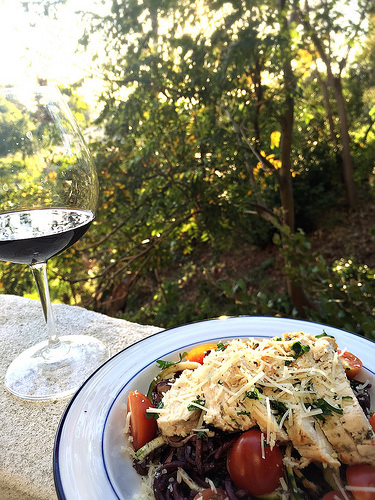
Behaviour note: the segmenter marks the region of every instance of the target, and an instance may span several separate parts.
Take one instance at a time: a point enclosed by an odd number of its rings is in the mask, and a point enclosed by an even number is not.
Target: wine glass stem
[[[40,299],[47,327],[48,343],[48,348],[53,349],[59,346],[60,342],[56,332],[55,322],[52,309],[47,274],[47,263],[45,262],[30,265],[36,284]]]

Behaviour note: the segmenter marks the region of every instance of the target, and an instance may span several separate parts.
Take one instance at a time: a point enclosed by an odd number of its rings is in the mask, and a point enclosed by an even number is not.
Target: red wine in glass
[[[91,211],[67,209],[40,209],[0,214],[0,260],[18,264],[26,264],[31,265],[44,262],[57,255],[78,241],[88,229],[94,217]]]

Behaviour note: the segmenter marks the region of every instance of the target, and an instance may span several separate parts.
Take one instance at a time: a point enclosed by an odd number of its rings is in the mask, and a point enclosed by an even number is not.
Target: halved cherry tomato
[[[228,496],[225,491],[220,489],[216,489],[216,492],[211,489],[207,489],[200,491],[194,498],[194,500],[224,500],[228,499]]]
[[[347,467],[346,472],[346,478],[352,494],[356,500],[374,500],[375,496],[375,467],[370,465],[362,464],[360,465],[352,465]],[[355,487],[364,488],[371,488],[372,491],[361,491],[360,489],[356,490]]]
[[[362,366],[362,361],[355,355],[350,352],[346,351],[342,351],[338,350],[338,355],[342,362],[346,373],[349,379],[353,379],[359,372]]]
[[[203,360],[206,355],[212,350],[216,350],[217,346],[217,344],[204,344],[196,347],[195,347],[189,351],[186,357],[187,360],[193,362],[197,362],[201,364],[203,364]]]
[[[347,500],[347,496],[346,499],[343,495],[343,494],[338,491],[330,491],[323,496],[321,500]]]
[[[374,413],[370,416],[369,421],[369,422],[374,432],[375,432],[375,413]]]
[[[130,412],[130,433],[133,439],[132,443],[135,450],[136,451],[154,438],[157,428],[156,420],[151,417],[150,419],[145,415],[148,408],[154,408],[154,406],[146,396],[136,390],[129,393],[127,404],[127,411]]]
[[[235,442],[228,454],[227,467],[232,480],[237,487],[246,490],[252,495],[256,496],[269,494],[275,490],[280,484],[280,478],[284,475],[283,456],[280,448],[276,445],[272,448],[264,443],[264,456],[262,456],[262,444],[261,446],[262,433],[256,429],[252,429],[243,433]]]

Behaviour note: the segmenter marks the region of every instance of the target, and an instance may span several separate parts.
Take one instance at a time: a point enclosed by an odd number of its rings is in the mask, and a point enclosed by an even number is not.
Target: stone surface
[[[2,382],[0,388],[0,500],[49,500],[57,498],[54,487],[52,462],[54,439],[60,419],[70,399],[67,399],[45,403],[26,402],[14,397],[4,388],[3,381],[7,367],[16,356],[27,348],[46,338],[46,329],[39,301],[8,295],[0,295],[0,377]],[[112,356],[129,345],[161,330],[157,327],[144,326],[113,318],[75,306],[53,305],[58,335],[81,334],[89,334],[103,341],[109,348]]]

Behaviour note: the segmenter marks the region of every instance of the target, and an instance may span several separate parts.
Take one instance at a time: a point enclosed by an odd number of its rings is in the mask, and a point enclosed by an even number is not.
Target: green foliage
[[[311,246],[302,230],[292,235],[285,225],[281,230],[282,238],[275,234],[275,241],[286,261],[284,272],[295,282],[302,284],[311,301],[312,307],[306,308],[305,319],[330,325],[362,335],[375,340],[375,270],[352,259],[339,259],[330,266],[319,253],[311,251]],[[272,291],[272,284],[267,283],[267,269],[273,263],[265,261],[262,265],[240,278],[215,280],[206,270],[199,281],[199,285],[189,292],[188,288],[183,286],[182,276],[190,276],[186,270],[169,280],[165,281],[155,292],[152,301],[138,302],[136,297],[142,297],[141,293],[136,293],[128,303],[126,318],[141,323],[162,325],[168,327],[196,320],[205,319],[223,314],[230,315],[250,315],[299,317],[286,293]],[[189,270],[192,276],[199,274],[195,268]]]
[[[287,226],[280,226],[280,234],[275,234],[274,241],[278,246],[285,260],[285,272],[293,282],[301,284],[311,300],[312,307],[306,309],[306,315],[308,319],[321,322],[375,339],[375,270],[350,258],[337,260],[330,266],[318,252],[312,252],[311,245],[302,231],[292,234]]]
[[[328,271],[324,261],[318,261],[314,273],[322,273],[315,294],[320,297],[317,302],[318,310],[310,312],[311,320],[317,320],[323,318],[325,323],[360,334],[375,340],[375,321],[374,317],[375,309],[375,270],[370,268],[351,259],[339,259]]]
[[[323,43],[342,85],[347,104],[356,181],[365,192],[373,179],[374,137],[374,67],[371,49],[353,61],[344,59],[333,41],[343,39],[351,51],[356,35],[363,34],[362,25],[345,22],[337,1],[301,14],[296,3],[267,1],[209,2],[151,2],[113,1],[111,10],[105,18],[93,18],[83,41],[90,47],[90,30],[106,32],[106,58],[100,69],[107,84],[100,101],[101,112],[95,125],[100,132],[91,145],[100,178],[101,197],[96,221],[84,239],[51,264],[50,277],[63,280],[63,297],[108,313],[122,314],[128,319],[167,327],[223,314],[299,316],[282,282],[277,290],[268,276],[274,263],[269,259],[239,275],[218,275],[213,272],[221,254],[232,249],[270,246],[273,237],[283,260],[283,277],[303,286],[312,304],[305,311],[305,317],[374,337],[374,298],[373,271],[364,264],[348,258],[330,265],[317,253],[312,252],[306,233],[320,225],[322,216],[329,208],[341,206],[344,195],[339,125],[332,88],[328,90],[331,109],[324,103],[323,92],[326,75],[317,73],[314,35]],[[281,186],[284,180],[280,171],[287,110],[293,111],[290,176],[292,180],[297,233],[280,221]],[[81,120],[87,117],[87,109],[74,93],[65,89]],[[6,269],[3,280],[7,290],[22,290],[15,274]],[[372,48],[374,29],[369,24],[367,42]],[[302,14],[309,18],[310,26],[306,27]],[[117,300],[120,304],[117,309],[108,309]]]
[[[163,282],[155,292],[152,301],[142,302],[137,300],[142,294],[139,287],[129,300],[125,317],[130,320],[144,324],[155,324],[170,327],[189,322],[211,318],[223,315],[256,315],[275,316],[290,315],[293,307],[285,293],[281,295],[270,291],[266,284],[264,273],[267,265],[265,264],[259,268],[250,270],[247,275],[237,279],[229,278],[216,280],[203,266],[195,267],[189,271],[194,274],[192,280],[186,279],[186,275],[183,271],[172,278]],[[259,290],[259,279],[264,280],[268,293]],[[192,289],[188,289],[198,276],[199,276],[198,284]],[[180,279],[183,274],[184,279]]]
[[[157,11],[142,9],[143,24],[128,24],[122,14],[126,6],[128,18],[139,19],[141,6],[126,2],[121,6],[114,4],[113,17],[107,19],[109,51],[122,46],[127,50],[118,52],[116,64],[105,69],[113,82],[104,97],[105,105],[97,124],[105,125],[105,139],[94,146],[102,187],[102,201],[98,216],[98,235],[103,230],[103,241],[97,248],[100,265],[109,271],[103,281],[103,286],[111,289],[120,273],[128,273],[136,279],[145,271],[161,272],[187,254],[194,258],[197,245],[205,243],[220,251],[233,245],[239,240],[264,244],[270,241],[272,232],[266,222],[254,221],[252,202],[278,203],[275,177],[258,168],[253,182],[248,175],[257,168],[258,159],[249,157],[249,151],[233,127],[227,112],[237,121],[246,123],[250,134],[255,120],[257,129],[262,127],[266,139],[265,150],[269,148],[270,134],[278,127],[280,101],[274,90],[264,88],[267,106],[261,114],[255,111],[258,98],[252,88],[249,64],[259,65],[258,74],[278,47],[274,32],[267,35],[258,31],[259,20],[277,23],[276,13],[254,6],[252,11],[233,5],[229,16],[218,17],[221,6],[216,3],[213,11],[204,10],[209,23],[216,16],[215,27],[207,37],[203,28],[177,36],[171,36],[159,29],[165,17],[177,12],[170,34],[183,29],[185,21],[192,14],[196,15],[194,4],[186,3],[178,8],[167,3],[158,5]],[[274,56],[270,70],[280,71],[280,61]],[[110,246],[106,247],[108,228],[107,216],[110,214]],[[122,87],[128,91],[125,99],[118,97]]]

